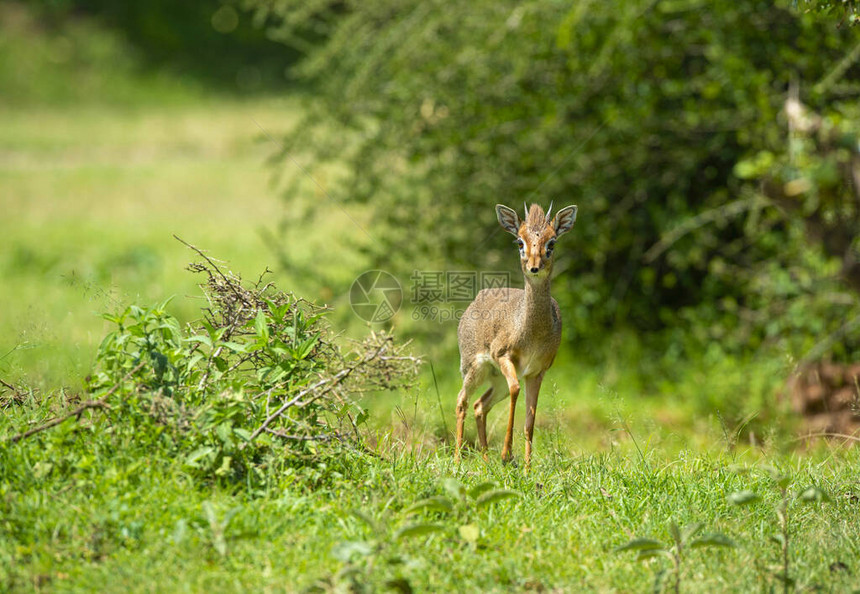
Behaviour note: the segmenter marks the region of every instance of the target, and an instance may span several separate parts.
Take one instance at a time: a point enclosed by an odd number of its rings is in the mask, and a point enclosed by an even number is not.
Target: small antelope
[[[457,439],[455,459],[459,461],[463,439],[467,403],[478,387],[488,380],[491,386],[473,403],[480,446],[486,460],[487,453],[486,418],[491,406],[510,394],[510,406],[507,429],[501,455],[503,460],[510,460],[516,404],[520,389],[519,376],[524,382],[526,401],[525,434],[526,438],[525,463],[528,468],[531,456],[533,431],[537,401],[544,373],[551,367],[560,343],[562,327],[558,304],[550,295],[550,277],[554,247],[558,238],[572,228],[576,219],[577,206],[571,205],[561,210],[551,219],[552,204],[546,215],[538,204],[532,204],[524,221],[520,221],[515,211],[503,205],[495,206],[498,220],[503,229],[515,236],[525,280],[525,289],[495,288],[482,290],[464,313],[459,323],[458,334],[463,382],[457,401]]]

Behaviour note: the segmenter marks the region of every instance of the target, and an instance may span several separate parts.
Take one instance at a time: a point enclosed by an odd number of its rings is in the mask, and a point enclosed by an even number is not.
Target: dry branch
[[[8,442],[15,443],[60,424],[72,417],[80,415],[87,409],[104,408],[110,408],[106,401],[120,386],[144,366],[146,362],[142,362],[130,371],[101,397],[95,400],[89,400],[84,402],[72,411],[64,415],[55,418],[37,427],[7,439]]]
[[[382,360],[381,356],[387,345],[387,341],[383,341],[375,351],[366,354],[352,365],[346,367],[330,377],[325,377],[308,387],[302,390],[265,419],[261,426],[254,431],[245,443],[241,444],[240,449],[243,449],[264,431],[269,431],[269,425],[291,408],[305,406],[325,396],[344,383],[349,376],[358,369],[369,365],[376,360]],[[313,395],[309,400],[303,400],[307,395]]]

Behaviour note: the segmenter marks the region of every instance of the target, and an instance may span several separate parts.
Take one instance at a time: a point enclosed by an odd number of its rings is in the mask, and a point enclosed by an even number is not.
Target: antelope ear
[[[571,205],[560,210],[556,215],[553,224],[557,236],[560,236],[570,230],[574,225],[577,214],[577,205]]]
[[[501,204],[496,204],[496,211],[498,220],[503,229],[515,236],[518,236],[519,230],[521,223],[515,211]]]

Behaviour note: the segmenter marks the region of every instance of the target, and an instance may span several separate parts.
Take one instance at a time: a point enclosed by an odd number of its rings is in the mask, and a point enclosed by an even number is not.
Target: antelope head
[[[525,218],[521,221],[514,210],[499,203],[496,207],[498,220],[503,229],[515,236],[520,256],[522,270],[527,280],[548,277],[551,271],[554,248],[558,238],[572,228],[576,220],[577,206],[571,205],[562,209],[551,219],[552,203],[546,213],[538,204],[532,204],[530,209],[524,206]]]

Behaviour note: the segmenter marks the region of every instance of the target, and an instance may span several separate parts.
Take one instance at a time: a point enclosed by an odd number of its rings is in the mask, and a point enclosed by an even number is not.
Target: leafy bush
[[[87,379],[87,391],[94,397],[66,414],[12,438],[15,442],[93,410],[79,428],[86,433],[107,433],[114,448],[132,447],[174,453],[192,473],[202,477],[247,480],[265,477],[264,469],[279,459],[312,459],[361,445],[359,426],[367,416],[354,397],[370,391],[405,387],[417,369],[418,359],[402,354],[389,335],[375,333],[345,351],[324,321],[325,310],[263,282],[263,277],[249,288],[207,259],[189,267],[207,278],[202,287],[209,305],[200,321],[185,328],[166,312],[167,302],[146,309],[133,304],[120,314],[104,316],[116,327],[101,343],[93,373]]]

